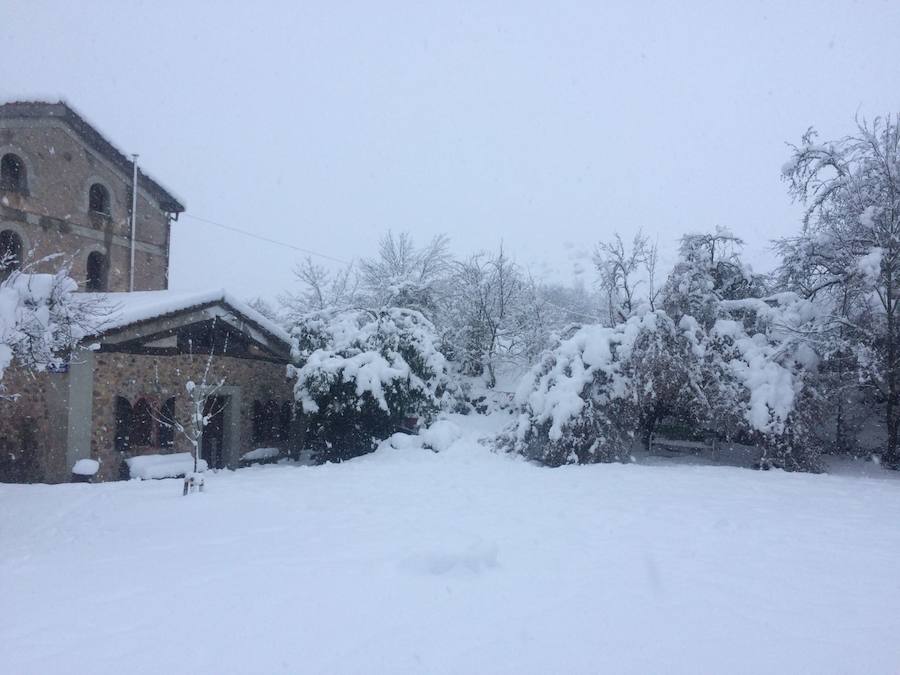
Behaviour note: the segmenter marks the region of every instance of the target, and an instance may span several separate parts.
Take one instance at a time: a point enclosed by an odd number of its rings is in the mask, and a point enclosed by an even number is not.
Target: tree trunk
[[[646,419],[643,430],[642,441],[645,451],[649,454],[651,450],[651,440],[656,428],[659,416],[655,415],[651,415]]]
[[[836,452],[843,454],[848,450],[848,445],[846,438],[844,416],[843,393],[839,388],[836,415],[835,448]]]
[[[898,398],[895,325],[896,321],[894,302],[892,277],[888,275],[886,286],[887,355],[886,373],[888,393],[886,408],[886,420],[888,436],[886,453],[882,459],[883,465],[889,468],[900,469],[900,459],[898,453]]]

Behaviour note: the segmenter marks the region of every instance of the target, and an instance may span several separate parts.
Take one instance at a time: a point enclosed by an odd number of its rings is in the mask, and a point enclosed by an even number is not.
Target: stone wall
[[[67,375],[51,373],[34,373],[15,366],[5,371],[2,383],[3,389],[0,401],[0,481],[21,482],[51,482],[67,479],[70,467],[66,467],[66,452],[65,439],[67,419],[65,409],[68,393]]]
[[[148,356],[123,353],[95,353],[91,449],[93,457],[101,461],[101,479],[108,480],[118,478],[122,455],[115,448],[115,405],[117,395],[126,398],[132,406],[143,397],[157,412],[168,397],[176,397],[176,417],[183,420],[188,409],[185,385],[188,380],[200,382],[207,359],[201,355]],[[207,382],[217,382],[223,378],[227,387],[240,387],[240,453],[255,448],[252,436],[253,424],[253,401],[276,401],[279,405],[292,400],[292,383],[287,379],[285,365],[270,362],[215,356],[212,363]],[[160,453],[154,428],[154,445],[131,448],[129,455]],[[176,435],[174,451],[189,451],[190,447],[184,438]]]
[[[130,256],[130,177],[126,178],[104,158],[86,146],[62,122],[51,120],[1,120],[0,125],[0,156],[12,152],[21,157],[26,166],[28,190],[25,194],[0,190],[0,229],[14,229],[23,237],[26,251],[31,249],[34,260],[57,252],[74,256],[72,275],[80,284],[86,280],[86,257],[93,251],[104,252],[109,262],[108,291],[128,291]],[[167,288],[169,228],[169,218],[143,190],[139,190],[135,276],[136,290],[153,290]],[[89,213],[88,192],[93,183],[104,184],[110,195],[110,218],[98,217]]]

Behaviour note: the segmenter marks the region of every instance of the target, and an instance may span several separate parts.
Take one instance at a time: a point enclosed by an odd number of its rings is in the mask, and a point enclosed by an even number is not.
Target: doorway
[[[209,420],[204,428],[201,440],[201,458],[206,461],[210,469],[220,469],[225,467],[225,412],[228,405],[228,398],[224,396],[210,396],[205,400],[203,414]]]

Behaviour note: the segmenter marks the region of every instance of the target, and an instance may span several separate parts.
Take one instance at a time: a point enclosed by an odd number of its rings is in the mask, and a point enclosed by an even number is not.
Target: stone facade
[[[76,352],[59,372],[32,373],[13,366],[6,371],[0,391],[0,481],[59,482],[70,480],[75,462],[89,457],[101,461],[96,481],[121,478],[123,460],[130,456],[193,450],[176,431],[171,443],[159,437],[162,404],[174,399],[174,417],[186,423],[188,412],[187,380],[200,381],[208,357],[190,341],[210,335],[206,350],[214,353],[207,381],[225,383],[215,394],[221,412],[214,416],[217,432],[204,435],[216,443],[210,448],[219,463],[234,469],[242,453],[262,446],[294,449],[301,425],[293,418],[292,387],[285,374],[291,346],[284,332],[247,308],[237,309],[222,295],[216,301],[201,293],[187,305],[135,319],[88,338],[93,348]],[[109,307],[121,307],[139,296],[124,292],[129,290],[132,164],[65,103],[13,103],[0,105],[0,242],[19,241],[25,263],[61,253],[72,260],[71,275],[84,286],[89,277],[88,257],[96,253],[104,255],[104,287]],[[154,180],[139,174],[135,255],[135,290],[162,291],[158,299],[164,308],[173,294],[167,291],[170,224],[184,207]],[[123,411],[142,410],[141,421],[156,418],[123,434]],[[31,271],[56,271],[57,259],[34,266]]]
[[[65,434],[66,414],[64,409],[69,387],[64,375],[45,373],[32,373],[13,366],[4,373],[3,384],[5,397],[0,398],[0,481],[29,482],[42,482],[68,479],[65,454]]]
[[[108,271],[106,291],[128,291],[130,265],[130,222],[132,177],[114,157],[123,157],[117,151],[112,155],[93,146],[68,121],[66,116],[22,117],[3,112],[7,106],[0,106],[0,158],[10,153],[24,163],[26,190],[0,189],[0,230],[14,230],[22,240],[24,249],[34,261],[61,252],[72,257],[72,277],[83,285],[87,276],[87,257],[96,250],[106,256]],[[179,204],[161,199],[144,185],[148,180],[142,174],[138,189],[135,268],[135,290],[166,289],[168,284],[168,254],[172,209],[184,210]],[[108,194],[108,215],[90,211],[89,195],[91,185],[101,184]],[[52,107],[64,104],[32,104]]]
[[[119,465],[124,455],[115,449],[115,403],[118,396],[126,398],[133,406],[140,399],[146,400],[154,411],[159,411],[166,400],[175,396],[175,415],[180,420],[185,420],[188,413],[188,401],[185,389],[187,380],[200,381],[207,359],[201,355],[150,356],[124,353],[97,353],[94,358],[93,407],[91,443],[91,457],[101,461],[101,478],[107,480],[119,477]],[[239,423],[236,447],[240,453],[253,449],[258,444],[254,437],[254,402],[262,406],[272,401],[279,407],[292,400],[292,384],[287,380],[285,364],[217,356],[212,359],[208,382],[224,380],[230,404],[239,406]],[[158,444],[158,425],[154,424],[152,444],[148,446],[131,446],[128,456],[163,452]],[[174,452],[189,452],[192,448],[185,438],[176,434]],[[274,440],[268,439],[266,446],[287,447],[288,439]],[[236,467],[239,456],[227,457],[226,465]]]
[[[186,384],[188,380],[200,381],[208,358],[203,355],[149,355],[104,351],[76,353],[66,373],[33,373],[14,367],[7,370],[3,382],[8,397],[0,398],[0,482],[64,482],[71,479],[71,468],[79,458],[99,459],[101,468],[95,480],[114,480],[123,476],[122,461],[131,456],[172,452],[189,452],[193,449],[185,438],[175,433],[173,446],[161,447],[159,441],[159,421],[154,419],[150,445],[130,445],[125,453],[116,449],[116,399],[121,396],[133,406],[141,399],[146,400],[157,419],[165,401],[174,397],[176,418],[184,423],[189,412]],[[286,453],[295,449],[301,424],[291,416],[290,431],[277,438],[257,438],[254,416],[266,404],[279,410],[292,409],[292,383],[287,379],[285,363],[213,355],[207,382],[225,381],[221,393],[234,408],[234,437],[225,445],[224,464],[230,468],[238,467],[240,455],[257,447],[279,447]]]

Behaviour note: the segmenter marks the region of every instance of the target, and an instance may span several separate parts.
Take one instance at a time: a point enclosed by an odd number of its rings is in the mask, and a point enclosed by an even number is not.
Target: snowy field
[[[387,449],[347,463],[322,467],[268,466],[208,475],[206,493],[183,498],[179,480],[49,486],[0,485],[0,653],[7,673],[900,673],[900,482],[891,473],[872,477],[818,476],[681,464],[589,466],[545,469],[489,452],[464,439],[438,455],[422,449]]]

